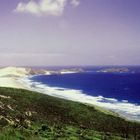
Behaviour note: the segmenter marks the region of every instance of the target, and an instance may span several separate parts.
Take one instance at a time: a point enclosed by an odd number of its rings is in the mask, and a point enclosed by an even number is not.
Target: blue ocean
[[[32,81],[38,82],[51,87],[57,87],[71,89],[77,90],[81,90],[84,94],[92,96],[102,96],[106,98],[113,98],[118,100],[119,101],[126,101],[130,103],[138,104],[139,106],[140,102],[140,67],[138,66],[132,67],[128,66],[125,68],[129,69],[129,71],[121,72],[103,72],[100,70],[109,68],[112,66],[107,67],[103,67],[100,66],[96,67],[77,67],[83,69],[83,71],[79,73],[60,74],[44,75],[40,75],[32,77]],[[54,70],[60,70],[66,68],[66,67],[49,67],[45,69]],[[67,67],[68,70],[69,69],[73,67],[71,67]],[[120,67],[116,67],[114,68],[118,68]]]

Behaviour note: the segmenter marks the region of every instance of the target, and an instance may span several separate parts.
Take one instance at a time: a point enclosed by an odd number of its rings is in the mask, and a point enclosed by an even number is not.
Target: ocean
[[[105,67],[100,67],[77,67],[83,70],[82,72],[76,73],[61,74],[43,75],[38,75],[31,78],[32,82],[33,82],[37,84],[38,82],[38,87],[41,87],[45,89],[45,85],[47,87],[46,90],[51,89],[56,89],[50,91],[54,95],[59,96],[59,94],[57,95],[57,91],[60,95],[61,96],[68,99],[69,97],[79,101],[81,101],[92,104],[92,102],[96,105],[110,109],[119,113],[125,117],[132,119],[140,120],[140,67],[138,66],[132,67],[128,66],[122,68],[127,68],[127,71],[114,71],[114,69],[119,69],[122,67],[113,67],[113,71],[111,66]],[[52,67],[47,69],[56,70],[60,70],[65,68],[66,67]],[[66,68],[68,69],[73,68],[71,67]],[[85,96],[79,96],[81,95],[79,94],[83,95]],[[112,70],[110,73],[110,69]],[[108,71],[103,71],[106,70]]]

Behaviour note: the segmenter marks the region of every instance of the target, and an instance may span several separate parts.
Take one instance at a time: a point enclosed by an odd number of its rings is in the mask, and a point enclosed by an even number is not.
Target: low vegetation
[[[94,107],[75,102],[57,98],[35,92],[24,90],[18,89],[4,88],[0,88],[0,140],[140,140],[140,124],[136,122],[131,122],[117,116],[112,113],[105,113],[101,111]]]

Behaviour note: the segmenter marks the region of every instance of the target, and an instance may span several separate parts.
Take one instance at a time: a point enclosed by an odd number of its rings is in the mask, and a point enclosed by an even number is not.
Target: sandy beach
[[[15,88],[26,89],[29,87],[24,83],[23,83],[21,79],[27,76],[28,76],[28,71],[24,68],[8,67],[4,68],[1,68],[0,71],[0,87],[6,87]]]
[[[0,87],[9,87],[14,88],[27,89],[27,87],[19,82],[17,78],[11,77],[0,77]]]

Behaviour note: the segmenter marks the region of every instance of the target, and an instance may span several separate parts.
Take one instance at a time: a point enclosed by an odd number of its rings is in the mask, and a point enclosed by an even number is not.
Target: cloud
[[[30,2],[24,3],[22,2],[18,3],[18,4],[15,10],[13,11],[20,13],[28,13],[38,16],[46,16],[50,15],[55,16],[60,16],[63,12],[68,2],[68,0],[39,0],[37,1],[33,0],[28,1]],[[77,6],[81,3],[80,2],[79,0],[69,0],[72,2],[70,2],[72,6]]]
[[[73,6],[78,6],[80,3],[80,1],[78,0],[72,0],[71,3]]]

